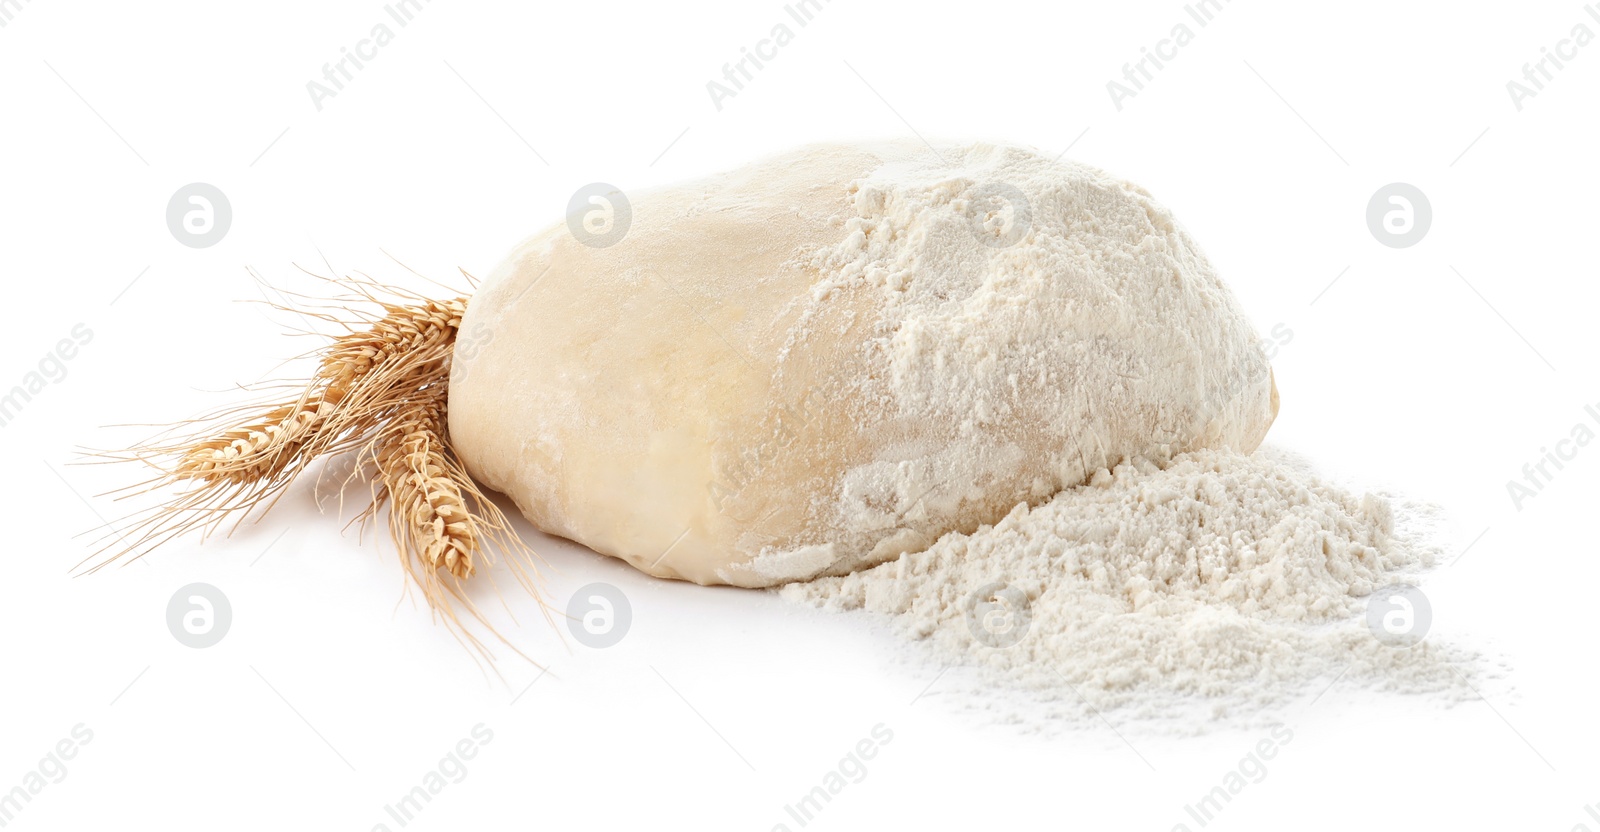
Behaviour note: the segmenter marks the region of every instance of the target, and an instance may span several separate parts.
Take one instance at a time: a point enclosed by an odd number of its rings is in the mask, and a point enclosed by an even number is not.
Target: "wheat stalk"
[[[374,476],[373,502],[356,518],[364,524],[387,506],[389,529],[406,575],[456,635],[487,656],[484,645],[467,631],[455,610],[459,605],[507,646],[474,606],[461,583],[475,574],[480,558],[488,564],[490,541],[510,555],[507,560],[518,583],[534,597],[549,620],[540,585],[537,555],[516,537],[504,513],[476,486],[451,450],[446,426],[447,384],[454,343],[469,300],[464,296],[442,301],[404,293],[367,279],[344,278],[330,281],[350,291],[329,306],[307,308],[275,307],[337,323],[347,330],[313,353],[318,362],[313,378],[287,385],[297,391],[294,400],[226,410],[179,425],[128,451],[97,454],[116,461],[137,460],[156,468],[157,476],[127,491],[184,488],[122,532],[98,554],[113,553],[89,568],[90,573],[122,558],[138,558],[171,539],[196,530],[207,536],[232,517],[235,527],[259,508],[266,509],[319,457],[354,452],[357,472]],[[363,300],[377,305],[379,313],[360,311]]]

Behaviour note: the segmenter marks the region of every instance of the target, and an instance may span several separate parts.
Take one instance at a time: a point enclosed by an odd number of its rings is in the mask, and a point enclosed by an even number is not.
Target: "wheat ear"
[[[417,366],[434,363],[447,357],[466,307],[466,297],[445,301],[428,300],[418,305],[383,304],[384,315],[369,327],[340,335],[319,354],[319,369],[298,402],[272,407],[247,422],[224,431],[221,435],[190,445],[172,472],[175,480],[221,481],[233,486],[270,479],[329,451],[344,433],[369,426],[370,417],[381,415],[386,399],[415,386]]]
[[[475,484],[453,454],[446,429],[447,384],[454,342],[468,303],[466,296],[442,301],[404,293],[362,277],[329,281],[350,291],[319,308],[278,308],[336,323],[347,330],[316,351],[317,370],[310,380],[287,385],[298,392],[293,401],[227,410],[181,424],[128,451],[97,454],[115,461],[138,460],[159,471],[153,479],[124,490],[140,492],[176,487],[184,490],[142,515],[103,550],[112,554],[90,567],[91,572],[123,558],[138,558],[170,539],[195,530],[207,536],[231,517],[236,524],[273,503],[316,458],[354,452],[357,472],[368,471],[375,477],[374,501],[358,518],[363,524],[387,506],[389,527],[406,575],[456,635],[487,655],[482,643],[464,629],[457,606],[488,627],[461,584],[475,573],[480,558],[487,564],[489,541],[504,550],[516,581],[538,600],[547,620],[550,616],[540,589],[538,556],[515,535],[506,516]],[[378,313],[359,311],[363,301],[377,305]]]
[[[413,405],[401,408],[382,431],[374,451],[375,463],[389,504],[389,526],[404,561],[411,562],[414,557],[426,570],[444,569],[460,580],[470,577],[474,570],[472,554],[477,548],[479,537],[476,519],[469,513],[461,488],[462,481],[447,458],[444,438],[445,398],[439,384],[421,392]]]
[[[363,448],[398,406],[447,366],[467,298],[440,301],[405,295],[406,304],[384,299],[396,292],[366,279],[344,278],[332,282],[350,291],[336,299],[335,313],[277,307],[324,319],[347,330],[310,354],[318,363],[311,380],[264,386],[261,390],[293,389],[293,398],[263,405],[231,408],[178,425],[126,451],[99,453],[105,459],[142,461],[159,473],[127,491],[180,488],[176,496],[144,514],[120,537],[133,540],[119,550],[114,540],[97,554],[115,553],[92,568],[96,569],[124,557],[138,558],[163,542],[194,530],[208,536],[231,519],[235,526],[258,507],[268,507],[317,458]],[[362,300],[378,305],[378,314],[358,310]]]

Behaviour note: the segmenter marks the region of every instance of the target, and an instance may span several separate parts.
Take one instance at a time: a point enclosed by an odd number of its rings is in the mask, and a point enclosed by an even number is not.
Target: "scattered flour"
[[[864,609],[892,617],[894,627],[929,648],[941,664],[976,666],[988,682],[1054,701],[1054,715],[1082,717],[1116,709],[1138,718],[1176,717],[1187,703],[1190,717],[1244,716],[1319,690],[1337,678],[1354,685],[1466,696],[1471,656],[1429,641],[1404,649],[1382,643],[1365,624],[1365,596],[1434,564],[1441,551],[1423,537],[1429,516],[1413,510],[1399,527],[1390,500],[1372,493],[1359,497],[1318,480],[1282,453],[1267,448],[1250,455],[1208,449],[1179,455],[1163,468],[1149,462],[1123,463],[1033,509],[1021,503],[1001,521],[968,534],[948,534],[927,550],[855,574],[787,585],[780,592],[785,598],[836,610]]]

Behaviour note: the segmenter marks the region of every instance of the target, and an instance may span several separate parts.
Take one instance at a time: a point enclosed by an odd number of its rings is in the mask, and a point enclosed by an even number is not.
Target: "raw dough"
[[[1131,457],[1162,461],[1193,448],[1255,449],[1278,409],[1266,355],[1240,307],[1187,234],[1140,188],[1081,164],[1053,161],[1028,148],[988,145],[931,147],[909,143],[812,146],[706,179],[631,195],[632,221],[621,241],[604,248],[584,244],[562,222],[522,243],[479,289],[463,322],[449,396],[449,425],[458,453],[475,479],[510,496],[533,524],[661,577],[756,587],[853,572],[924,548],[950,531],[970,532]]]

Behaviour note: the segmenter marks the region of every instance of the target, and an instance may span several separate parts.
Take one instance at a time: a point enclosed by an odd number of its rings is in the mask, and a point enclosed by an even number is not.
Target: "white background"
[[[95,737],[7,828],[399,828],[384,812],[480,722],[494,738],[410,826],[417,829],[799,828],[784,812],[880,722],[894,739],[807,828],[1173,828],[1263,735],[1230,728],[1180,740],[1099,726],[1044,739],[973,721],[940,697],[934,669],[890,665],[894,638],[863,620],[796,609],[769,594],[660,582],[519,525],[556,568],[549,591],[560,603],[591,580],[619,585],[634,605],[634,626],[619,646],[597,651],[560,637],[517,595],[515,642],[550,671],[503,659],[497,680],[409,602],[387,541],[360,540],[302,490],[230,539],[176,541],[141,563],[74,579],[96,525],[126,509],[102,495],[138,472],[71,465],[75,447],[123,445],[143,435],[103,425],[177,420],[226,401],[229,385],[256,380],[312,344],[280,336],[295,320],[262,312],[247,266],[280,287],[315,288],[294,265],[405,280],[394,258],[432,277],[486,273],[519,238],[559,219],[576,188],[599,180],[630,189],[698,176],[812,140],[906,136],[1022,142],[1100,166],[1145,185],[1191,229],[1263,330],[1284,322],[1295,335],[1275,361],[1284,407],[1270,439],[1342,473],[1437,501],[1453,513],[1452,564],[1428,576],[1435,634],[1503,657],[1511,677],[1455,709],[1335,684],[1314,709],[1282,712],[1295,738],[1208,828],[1600,829],[1583,807],[1600,799],[1593,606],[1600,565],[1592,522],[1600,447],[1587,447],[1519,512],[1505,486],[1600,404],[1594,349],[1597,44],[1586,47],[1518,112],[1505,85],[1588,17],[1580,3],[1230,3],[1203,29],[1176,2],[951,4],[833,0],[719,113],[705,85],[786,17],[781,2],[430,3],[319,113],[305,85],[386,17],[380,3],[96,3],[32,0],[0,27],[0,268],[7,284],[0,390],[17,383],[80,322],[94,339],[0,434],[8,546],[0,602],[0,790],[9,790],[81,722]],[[1365,221],[1368,197],[1390,181],[1416,184],[1431,200],[1434,224],[1421,244],[1400,251],[1377,244]],[[232,599],[232,630],[209,650],[180,646],[163,621],[169,596],[195,580],[214,584]],[[233,227],[217,246],[179,246],[164,222],[168,197],[192,181],[217,185],[233,204]],[[1182,21],[1196,37],[1119,111],[1105,85]]]

